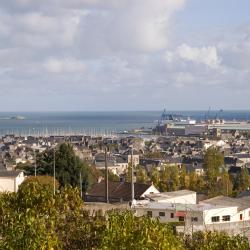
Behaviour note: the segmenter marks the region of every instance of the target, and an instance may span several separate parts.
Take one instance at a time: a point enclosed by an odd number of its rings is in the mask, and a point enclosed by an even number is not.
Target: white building
[[[21,171],[0,171],[0,192],[17,192],[19,186],[25,179],[24,173]]]
[[[187,233],[203,230],[212,230],[225,231],[231,234],[239,234],[246,226],[250,227],[250,197],[237,198],[233,198],[222,196],[220,196],[203,201],[196,205],[193,198],[197,196],[192,196],[192,191],[184,190],[183,195],[181,191],[171,192],[172,193],[171,197],[163,199],[164,198],[156,198],[148,200],[138,201],[134,204],[133,208],[136,216],[148,216],[159,219],[159,221],[163,223],[174,222],[183,222],[183,226],[177,228],[177,230]],[[161,194],[157,195],[147,195],[144,197],[160,197]]]
[[[196,192],[188,190],[177,190],[179,191],[168,192],[164,192],[156,194],[149,194],[145,197],[152,201],[158,202],[162,202],[174,204],[178,203],[185,204],[195,204],[197,203]]]

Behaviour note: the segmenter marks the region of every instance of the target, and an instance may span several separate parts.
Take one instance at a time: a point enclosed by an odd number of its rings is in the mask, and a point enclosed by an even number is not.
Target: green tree
[[[108,220],[102,238],[100,249],[106,249],[111,250],[124,249],[161,249],[168,250],[175,249],[179,250],[184,249],[181,240],[173,234],[173,231],[170,226],[161,223],[157,220],[152,219],[147,217],[136,217],[130,212],[125,212],[121,213],[113,213],[109,214]]]
[[[232,183],[229,175],[227,171],[223,171],[223,172],[220,177],[220,178],[217,183],[217,188],[218,192],[217,190],[218,195],[223,195],[228,196],[232,195],[233,188],[233,184]]]
[[[130,164],[129,162],[128,167],[125,174],[125,181],[127,182],[131,182],[131,173],[132,169],[131,166],[131,162]]]
[[[80,187],[80,174],[81,172],[82,186],[85,191],[91,186],[95,179],[95,175],[94,170],[83,161],[77,156],[76,156],[72,145],[68,143],[62,143],[56,148],[47,150],[37,156],[37,173],[40,175],[47,175],[54,176],[54,158],[55,160],[56,179],[59,181],[60,186],[70,185],[74,187]]]
[[[26,184],[31,182],[35,182],[39,184],[43,185],[47,187],[50,187],[53,191],[54,185],[54,178],[52,176],[44,175],[42,176],[28,176],[25,180],[20,186],[21,187]],[[58,189],[59,189],[59,183],[56,179],[55,181],[55,188]]]
[[[248,250],[249,246],[248,239],[239,235],[234,236],[230,236],[228,235],[224,232],[195,232],[192,237],[188,236],[184,237],[184,241],[185,249],[190,250],[243,250]]]
[[[157,168],[153,168],[152,172],[151,173],[151,181],[153,182],[154,186],[158,187],[159,189],[160,185],[160,176],[159,172]]]
[[[206,172],[207,180],[207,187],[208,195],[211,197],[216,195],[217,193],[217,181],[220,174],[220,170],[224,165],[224,155],[220,152],[218,148],[212,147],[210,147],[206,152],[204,156],[204,168]]]
[[[110,171],[108,171],[108,179],[111,181],[120,181],[120,180],[119,176]],[[100,175],[105,178],[105,169],[101,169],[103,170],[100,170]]]
[[[247,190],[250,186],[250,179],[248,171],[246,167],[243,167],[240,172],[238,176],[237,175],[236,184],[236,188],[238,192],[241,192]]]
[[[65,244],[71,240],[73,240],[75,232],[80,230],[76,228],[72,231],[68,230],[69,225],[73,226],[77,223],[82,214],[83,203],[80,197],[78,189],[69,187],[64,188],[54,196],[53,191],[50,185],[41,184],[36,181],[27,181],[21,185],[17,193],[4,193],[0,195],[0,234],[1,238],[0,243],[0,249],[18,249],[22,250],[49,249],[67,249],[69,248],[64,248]]]
[[[183,189],[188,189],[189,187],[189,178],[186,171],[186,167],[184,166],[182,166],[180,172],[179,178],[180,182],[180,188]]]
[[[148,179],[147,172],[142,166],[138,165],[137,167],[136,176],[136,182],[141,183],[147,183]]]
[[[224,164],[224,156],[218,149],[214,147],[210,147],[206,152],[204,156],[204,168],[207,172],[208,175],[215,176],[217,177],[219,175],[220,169]]]
[[[179,189],[180,185],[179,174],[179,170],[177,166],[167,166],[169,165],[165,166],[162,172],[161,173],[159,186],[162,191],[175,191]]]
[[[176,166],[172,166],[168,169],[170,169],[170,191],[175,191],[179,189],[180,182],[179,179],[179,171],[178,166],[174,165]]]
[[[204,177],[202,176],[197,175],[195,172],[191,172],[189,175],[189,189],[197,192],[203,192],[205,188],[205,184]]]
[[[163,169],[163,170],[161,174],[160,189],[163,191],[170,191],[169,180],[170,182],[170,175],[169,166],[165,166]]]

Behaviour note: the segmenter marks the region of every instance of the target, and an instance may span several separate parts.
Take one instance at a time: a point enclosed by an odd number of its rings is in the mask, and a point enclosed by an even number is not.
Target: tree
[[[174,166],[165,166],[161,174],[160,187],[161,190],[164,191],[174,191],[178,190],[180,185],[179,174],[179,170],[177,166],[176,165]]]
[[[21,188],[23,185],[27,185],[27,183],[35,182],[44,186],[49,187],[53,190],[54,186],[54,178],[50,176],[46,175],[42,176],[28,176],[25,180],[20,186]],[[58,189],[59,187],[59,183],[56,179],[55,181],[55,188]]]
[[[195,173],[196,172],[191,172],[189,175],[189,189],[197,192],[203,192],[205,187],[205,182],[203,176],[200,176]]]
[[[73,236],[67,228],[69,225],[73,226],[81,217],[83,203],[79,194],[79,190],[75,188],[67,187],[60,190],[61,191],[54,196],[51,186],[39,183],[36,181],[29,181],[22,183],[17,193],[5,193],[0,195],[0,233],[1,237],[0,244],[0,249],[18,249],[22,250],[31,249],[69,249],[64,247],[65,245]],[[79,229],[75,227],[74,232]]]
[[[206,152],[204,156],[204,168],[206,172],[207,180],[207,189],[209,196],[215,196],[217,193],[216,187],[217,185],[217,180],[220,173],[220,168],[224,166],[224,157],[222,153],[218,149],[214,147],[210,147]]]
[[[185,249],[190,250],[233,250],[231,249],[238,250],[248,250],[249,246],[248,239],[239,235],[234,236],[230,236],[228,235],[224,232],[218,232],[214,231],[216,232],[196,232],[192,235],[192,239],[190,236],[185,236],[184,241]]]
[[[216,187],[217,185],[218,195],[223,195],[228,196],[232,195],[233,188],[233,184],[232,183],[229,175],[227,171],[223,171],[223,173],[221,175],[219,180],[218,181]]]
[[[119,176],[115,174],[111,171],[108,171],[108,179],[111,181],[120,181],[120,180]],[[105,169],[101,169],[100,171],[100,175],[105,178]]]
[[[189,178],[187,174],[185,166],[182,166],[180,172],[179,181],[180,179],[180,188],[183,189],[188,189],[189,187]]]
[[[147,172],[142,166],[138,165],[137,167],[136,178],[136,182],[141,183],[145,183],[143,184],[147,183],[148,179]]]
[[[151,180],[155,186],[159,188],[160,184],[160,175],[158,170],[156,169],[158,168],[153,168],[151,175]]]
[[[218,149],[214,147],[210,147],[206,152],[204,156],[204,168],[206,171],[208,176],[212,176],[210,177],[216,176],[216,178],[219,174],[220,168],[221,167],[224,165],[224,156]]]
[[[152,219],[147,217],[136,217],[130,212],[116,213],[112,212],[114,213],[109,214],[107,223],[102,238],[101,242],[100,249],[106,249],[111,250],[124,249],[164,249],[168,250],[173,249],[181,250],[184,249],[181,241],[178,237],[173,234],[173,230],[169,225],[161,223],[157,220]]]
[[[175,191],[179,189],[180,182],[179,181],[179,171],[177,166],[176,165],[174,166],[169,167],[170,171],[170,191]]]
[[[54,159],[55,161],[56,178],[59,182],[60,186],[70,185],[74,187],[80,187],[80,172],[82,179],[82,185],[85,192],[91,185],[94,181],[95,177],[94,169],[92,167],[88,166],[86,162],[82,161],[75,153],[71,144],[67,143],[61,143],[57,148],[53,149],[49,149],[40,154],[37,155],[37,175],[47,175],[54,176]],[[29,175],[34,175],[34,166],[29,165],[24,167],[25,173]],[[22,168],[24,166],[19,166]]]
[[[128,167],[125,174],[125,181],[127,182],[131,182],[131,173],[132,169],[131,166],[131,162],[130,164],[129,162]]]
[[[238,192],[241,192],[247,190],[250,186],[250,179],[248,171],[246,167],[243,167],[241,170],[239,175],[237,176],[236,181],[236,188]]]
[[[170,175],[169,167],[167,166],[165,166],[161,174],[160,190],[161,189],[163,191],[169,191],[170,189],[169,185]]]

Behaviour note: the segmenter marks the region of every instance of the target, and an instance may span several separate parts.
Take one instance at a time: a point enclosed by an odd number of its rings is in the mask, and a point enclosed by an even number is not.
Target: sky
[[[69,0],[0,0],[0,111],[43,111],[146,110],[207,110],[209,106],[213,109],[250,109],[250,0]]]

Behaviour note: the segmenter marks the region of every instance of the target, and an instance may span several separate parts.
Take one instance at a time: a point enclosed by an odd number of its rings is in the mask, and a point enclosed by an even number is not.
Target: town
[[[197,231],[213,230],[226,232],[230,235],[241,235],[246,237],[250,240],[250,144],[250,134],[247,128],[243,129],[235,122],[230,125],[220,122],[220,127],[215,127],[216,122],[209,121],[210,129],[200,129],[201,125],[196,125],[186,121],[182,121],[181,130],[192,131],[192,133],[180,133],[177,121],[172,121],[164,125],[157,125],[150,134],[135,133],[118,135],[110,137],[78,135],[56,136],[24,136],[6,135],[1,137],[0,144],[1,155],[0,164],[0,192],[17,192],[20,184],[32,176],[42,176],[49,175],[57,179],[60,185],[70,184],[79,188],[87,210],[93,214],[100,211],[104,214],[109,210],[118,209],[134,211],[135,216],[148,216],[156,219],[163,223],[177,223],[176,230],[187,235],[191,235]],[[70,149],[78,160],[72,162],[72,170],[69,162],[62,168],[65,163],[60,163],[65,155],[69,156]],[[85,168],[75,167],[80,161]],[[65,175],[73,175],[66,178]]]

